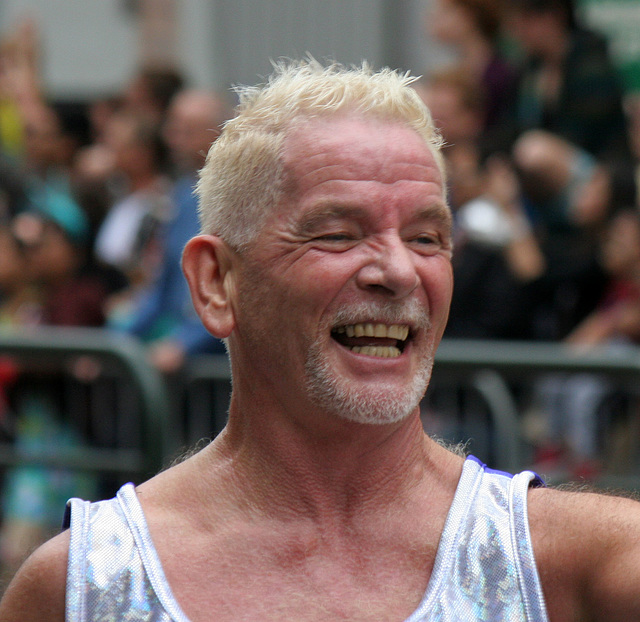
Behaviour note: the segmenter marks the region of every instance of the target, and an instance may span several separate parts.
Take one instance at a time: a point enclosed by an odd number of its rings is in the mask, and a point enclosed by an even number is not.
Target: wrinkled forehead
[[[395,135],[409,133],[414,134],[420,144],[430,150],[431,147],[424,138],[405,121],[372,113],[363,113],[347,111],[336,113],[330,113],[311,116],[301,115],[292,120],[288,125],[284,133],[283,152],[285,159],[295,157],[295,152],[309,142],[322,145],[332,145],[337,143],[360,142],[364,136],[370,137],[374,134],[383,134],[387,138]]]
[[[290,127],[283,142],[281,154],[283,169],[283,191],[290,196],[310,184],[317,183],[325,178],[366,179],[390,183],[399,177],[420,178],[426,169],[430,169],[429,178],[443,186],[443,178],[438,158],[434,155],[434,148],[416,131],[407,124],[400,121],[352,114],[299,120]]]

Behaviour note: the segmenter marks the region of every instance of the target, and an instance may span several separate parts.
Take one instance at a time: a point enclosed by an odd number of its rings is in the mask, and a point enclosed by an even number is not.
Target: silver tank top
[[[502,622],[548,622],[542,591],[532,549],[527,514],[527,493],[529,486],[543,485],[534,473],[524,472],[514,476],[488,469],[473,456],[466,460],[441,538],[431,578],[421,604],[405,622],[466,622],[479,621]],[[68,504],[67,521],[70,525],[70,543],[66,603],[66,622],[95,622],[109,620],[168,622],[190,622],[173,596],[162,568],[133,485],[125,484],[113,500],[92,503],[73,498]]]

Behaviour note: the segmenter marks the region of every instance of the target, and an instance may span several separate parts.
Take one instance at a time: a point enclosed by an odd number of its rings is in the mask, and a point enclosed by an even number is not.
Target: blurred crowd
[[[165,374],[176,374],[190,355],[224,352],[223,344],[207,333],[193,310],[179,261],[184,243],[199,231],[196,199],[193,192],[199,170],[210,145],[231,112],[227,101],[216,93],[191,88],[179,71],[171,67],[141,67],[120,92],[79,106],[50,102],[42,89],[37,31],[32,23],[25,23],[0,43],[0,332],[41,325],[99,327],[136,336],[146,345],[150,362]],[[11,570],[24,558],[25,552],[59,527],[60,511],[68,497],[83,493],[94,497],[95,478],[36,466],[11,468],[4,476],[0,538],[0,565]],[[78,431],[69,423],[62,388],[55,377],[22,379],[11,371],[11,361],[3,359],[0,377],[0,426],[3,438],[11,438],[20,452],[36,447],[44,451],[81,444]]]
[[[457,64],[426,77],[419,88],[448,144],[444,151],[449,167],[450,203],[456,217],[456,288],[447,336],[545,340],[592,344],[618,339],[635,340],[640,336],[639,263],[640,250],[632,232],[637,229],[636,175],[640,161],[638,117],[632,94],[624,93],[604,37],[580,24],[571,0],[436,0],[426,23],[434,37],[457,50]]]
[[[640,111],[637,94],[625,92],[604,36],[581,22],[573,0],[436,0],[424,21],[430,35],[453,50],[454,63],[424,77],[417,87],[443,134],[448,172],[449,201],[455,218],[454,294],[446,337],[564,342],[576,348],[626,348],[640,343],[640,216],[637,187],[640,176]],[[538,379],[529,398],[531,440],[534,444],[536,466],[542,473],[568,468],[572,476],[594,476],[600,468],[600,408],[613,389],[606,379],[596,375],[554,374]]]
[[[39,82],[37,32],[28,22],[12,36],[5,39],[0,50],[0,232],[3,250],[0,259],[0,325],[3,330],[26,325],[103,326],[132,333],[148,344],[151,361],[164,373],[177,370],[187,355],[221,350],[221,345],[204,331],[191,309],[187,289],[178,265],[184,242],[198,232],[197,206],[192,191],[206,152],[229,113],[228,104],[217,94],[189,88],[179,71],[165,67],[142,67],[120,93],[90,102],[80,108],[48,102]]]
[[[579,22],[572,0],[434,0],[423,23],[430,36],[453,51],[453,65],[429,72],[415,85],[444,137],[449,199],[455,220],[454,297],[446,337],[564,341],[578,346],[634,344],[640,340],[640,216],[637,193],[640,165],[640,108],[633,94],[625,93],[603,36]],[[3,39],[0,52],[0,330],[32,325],[101,326],[135,335],[147,345],[151,362],[165,374],[178,371],[190,355],[224,351],[221,343],[206,333],[193,311],[178,260],[185,242],[199,230],[194,192],[196,173],[230,110],[224,96],[190,88],[181,72],[171,67],[141,67],[121,91],[74,108],[49,101],[42,88],[37,30],[28,22]],[[48,474],[22,472],[8,475],[4,496],[0,556],[8,566],[20,560],[27,543],[43,535],[30,529],[54,487]],[[594,453],[595,412],[572,422],[549,406],[545,447],[565,436],[573,452],[588,461]],[[70,432],[36,390],[19,410],[19,434],[69,440]],[[539,403],[561,405],[569,413],[576,393],[572,378],[552,377],[539,384]],[[606,389],[598,378],[580,378],[590,404]],[[72,484],[77,495],[78,482],[56,482],[62,499]]]

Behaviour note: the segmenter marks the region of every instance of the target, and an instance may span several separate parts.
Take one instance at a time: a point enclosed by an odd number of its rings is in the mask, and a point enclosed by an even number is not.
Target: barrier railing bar
[[[446,339],[440,344],[433,369],[449,373],[467,373],[482,370],[491,370],[506,379],[513,379],[526,374],[555,372],[566,373],[585,373],[604,374],[616,379],[634,392],[640,390],[640,346],[628,346],[613,349],[604,347],[600,348],[581,349],[558,343],[491,341],[456,339]],[[497,431],[504,439],[512,425],[509,403],[502,407],[494,408],[501,398],[502,388],[486,385],[479,388],[493,411],[493,415],[503,429]],[[623,474],[606,473],[597,478],[597,485],[606,488],[617,488],[636,491],[640,486],[640,477],[637,473]],[[516,447],[512,445],[500,454],[502,460],[506,459],[508,464],[517,464],[516,454],[506,455]],[[566,478],[559,477],[559,482],[568,480],[568,473]],[[519,463],[519,468],[526,466]],[[517,470],[511,467],[507,470]]]
[[[496,437],[495,451],[496,455],[496,467],[511,472],[515,472],[522,468],[523,461],[522,454],[522,441],[520,431],[520,423],[518,415],[518,409],[510,391],[502,376],[493,370],[483,369],[472,375],[472,384],[481,394],[487,403],[495,425]]]
[[[170,403],[160,374],[148,363],[144,348],[135,338],[102,329],[88,328],[39,327],[35,329],[16,329],[9,333],[0,332],[0,354],[14,356],[26,362],[42,363],[43,357],[47,360],[65,361],[71,358],[84,355],[97,357],[103,362],[109,361],[127,372],[133,382],[140,399],[144,415],[145,461],[150,475],[159,469],[168,453],[169,439]]]
[[[559,343],[492,341],[457,339],[444,339],[440,345],[435,357],[435,369],[451,368],[462,369],[484,367],[507,373],[520,372],[543,371],[587,372],[614,374],[618,377],[640,378],[640,347],[629,347],[613,350],[605,348],[578,349]]]
[[[160,374],[148,365],[143,346],[135,339],[100,329],[68,328],[38,328],[37,330],[20,331],[0,335],[0,354],[15,354],[24,359],[31,357],[37,362],[44,356],[61,360],[78,355],[94,355],[108,358],[128,371],[135,380],[145,412],[145,434],[147,458],[158,469],[169,454],[169,441],[170,403]],[[435,371],[468,373],[492,370],[507,377],[520,373],[556,371],[606,373],[622,380],[634,380],[634,386],[640,387],[640,348],[611,351],[606,349],[576,350],[556,343],[520,342],[444,339],[436,354]],[[513,439],[514,421],[517,417],[512,398],[505,400],[508,389],[497,387],[495,377],[489,382],[490,376],[475,376],[475,383],[488,400],[492,410],[500,419],[502,439]],[[210,355],[196,358],[189,362],[187,376],[192,379],[229,381],[230,367],[226,355]],[[505,446],[505,459],[512,464],[519,453],[513,443]]]
[[[536,371],[601,372],[629,378],[640,378],[640,347],[630,347],[614,351],[604,348],[592,348],[588,350],[579,350],[559,343],[454,339],[450,338],[442,341],[436,353],[434,370],[475,370],[486,368],[507,373]],[[206,355],[194,359],[189,365],[189,373],[198,379],[230,380],[230,365],[225,355]]]
[[[33,451],[29,453],[17,450],[10,443],[1,443],[0,448],[0,466],[11,466],[16,464],[27,465],[34,465],[68,469],[80,471],[111,473],[122,473],[141,472],[145,470],[146,462],[140,455],[138,450],[91,448],[65,448],[54,454],[45,454]]]
[[[633,388],[640,388],[640,347],[626,347],[622,349],[593,348],[588,350],[580,350],[557,343],[469,340],[463,339],[444,339],[435,356],[434,373],[463,373],[486,400],[496,425],[498,458],[501,468],[512,471],[523,468],[522,445],[518,408],[505,380],[522,374],[551,372],[576,373],[604,373],[626,383]],[[188,377],[199,380],[230,380],[230,371],[227,357],[222,354],[196,358],[190,365]],[[628,477],[619,476],[616,481],[628,487],[637,486],[638,476]]]

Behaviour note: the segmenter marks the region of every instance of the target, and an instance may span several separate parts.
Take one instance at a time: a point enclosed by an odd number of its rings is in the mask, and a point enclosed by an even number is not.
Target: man
[[[188,355],[223,351],[222,344],[207,333],[193,309],[187,285],[180,268],[180,258],[186,242],[199,231],[197,201],[194,192],[198,171],[202,166],[208,149],[219,133],[220,126],[229,116],[227,107],[220,97],[210,91],[186,90],[177,94],[169,107],[164,135],[175,170],[176,179],[171,195],[173,211],[162,232],[162,261],[156,278],[142,297],[133,315],[129,331],[149,342],[149,356],[152,363],[162,372],[171,373],[178,371]]]
[[[608,48],[608,41],[600,34],[581,25],[577,8],[581,3],[574,0],[514,0],[505,4],[508,14],[506,33],[522,50],[522,60],[515,94],[510,114],[514,139],[526,130],[543,129],[558,135],[600,159],[624,160],[630,157],[623,104],[623,93],[619,72],[613,64]]]
[[[66,582],[67,620],[129,619],[186,620],[412,620],[639,620],[640,508],[632,501],[546,490],[530,472],[512,478],[454,454],[424,435],[417,407],[427,385],[434,353],[445,326],[452,287],[449,208],[445,205],[439,143],[427,111],[405,77],[390,71],[348,70],[308,62],[281,66],[265,88],[243,92],[238,113],[212,147],[199,184],[204,233],[189,241],[182,260],[197,311],[208,330],[226,341],[231,359],[233,390],[228,426],[207,448],[137,488],[125,486],[116,500],[95,505],[72,501],[71,527],[35,553],[18,574],[0,609],[0,621],[63,620]]]

